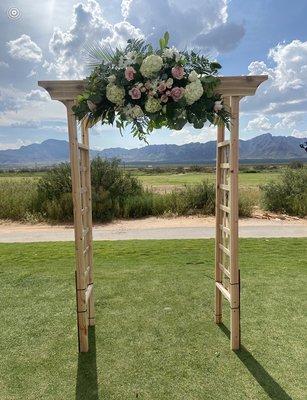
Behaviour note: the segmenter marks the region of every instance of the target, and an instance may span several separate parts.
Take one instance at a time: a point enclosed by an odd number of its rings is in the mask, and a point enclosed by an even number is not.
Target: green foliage
[[[266,184],[261,186],[264,207],[268,210],[278,212],[286,213],[290,215],[307,216],[307,168],[302,168],[296,169],[286,168],[281,175],[279,181],[275,182],[272,181]]]
[[[23,221],[28,221],[30,222],[39,217],[33,215],[34,205],[36,198],[36,191],[37,183],[32,179],[27,178],[21,179],[12,179],[6,178],[0,180],[0,219],[7,219]]]

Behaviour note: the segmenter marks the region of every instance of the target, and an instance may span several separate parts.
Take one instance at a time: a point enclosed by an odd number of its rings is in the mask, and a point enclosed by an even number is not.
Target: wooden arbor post
[[[218,127],[217,141],[216,196],[216,252],[215,275],[216,279],[215,302],[215,322],[219,324],[222,320],[222,294],[230,302],[231,312],[231,347],[234,351],[240,347],[240,277],[238,263],[238,151],[239,129],[239,102],[242,97],[254,94],[258,86],[267,79],[267,76],[241,76],[237,77],[221,77],[219,86],[217,90],[222,95],[232,114],[232,120],[230,140],[225,140],[225,126]],[[79,352],[88,352],[88,326],[94,325],[93,266],[92,220],[90,162],[88,130],[84,124],[81,125],[81,143],[78,140],[76,119],[72,111],[72,107],[77,96],[86,89],[86,81],[78,80],[71,81],[39,81],[38,85],[47,90],[52,99],[60,101],[66,106],[67,112],[68,127],[72,181],[72,191],[74,207],[74,218],[76,261],[76,285],[77,317]]]
[[[231,115],[230,138],[226,141],[225,134],[225,125],[217,127],[216,180],[216,230],[215,253],[215,322],[219,325],[222,321],[222,296],[224,296],[230,304],[230,346],[232,350],[238,350],[240,347],[240,273],[238,257],[238,206],[239,202],[238,187],[239,157],[239,103],[242,97],[254,94],[257,88],[263,81],[267,79],[267,76],[249,76],[245,77],[233,77],[221,78],[225,80],[223,88],[220,92],[223,96],[225,106],[229,109]]]

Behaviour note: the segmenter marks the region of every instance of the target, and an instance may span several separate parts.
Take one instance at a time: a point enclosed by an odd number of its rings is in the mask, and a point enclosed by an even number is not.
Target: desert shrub
[[[121,168],[120,169],[119,160],[103,160],[98,157],[91,162],[92,205],[93,211],[93,219],[99,221],[106,221],[121,216],[123,213],[122,209],[126,198],[142,194],[143,189],[139,181]],[[73,209],[71,193],[71,177],[69,164],[65,163],[55,167],[49,171],[39,180],[37,188],[36,210],[44,215],[48,219],[56,221],[71,221],[73,218]]]
[[[34,179],[20,178],[8,179],[0,179],[0,218],[3,219],[19,220],[23,221],[28,220],[35,219],[34,212],[34,206],[36,195],[36,182]]]
[[[303,216],[307,215],[307,168],[301,168],[297,169],[286,168],[282,172],[278,181],[272,181],[260,187],[262,192],[262,200],[264,208],[271,211],[286,213],[290,215],[294,215]]]
[[[251,217],[255,206],[256,206],[257,200],[257,194],[253,191],[251,190],[247,191],[241,190],[239,194],[239,206],[238,204],[239,210],[239,216],[244,218]]]
[[[304,167],[304,164],[300,161],[294,160],[289,163],[289,167],[293,169],[299,169]]]

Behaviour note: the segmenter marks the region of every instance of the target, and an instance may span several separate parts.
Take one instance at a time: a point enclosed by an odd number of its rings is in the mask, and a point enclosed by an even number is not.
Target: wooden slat
[[[219,184],[219,188],[225,191],[229,191],[230,190],[230,186],[225,184]]]
[[[83,238],[84,240],[87,236],[89,232],[89,228],[85,228],[84,230],[83,228]]]
[[[78,143],[78,147],[81,151],[82,150],[88,151],[89,149],[90,148],[86,145],[82,143]]]
[[[219,244],[220,251],[221,249],[226,255],[230,256],[230,250],[228,249],[220,243]]]
[[[222,283],[218,282],[215,282],[216,286],[218,289],[229,302],[230,302],[230,294],[228,290],[224,287]]]
[[[220,225],[220,229],[225,233],[229,235],[230,235],[230,229],[229,228],[222,225]]]
[[[220,262],[219,267],[224,274],[229,278],[230,277],[230,273],[228,269],[226,269]]]
[[[93,288],[93,284],[89,284],[91,285],[88,285],[86,292],[85,299],[86,297],[86,304],[88,304],[91,297]]]
[[[81,209],[81,215],[85,215],[86,213],[87,211],[88,213],[88,207],[85,207]]]
[[[226,213],[230,213],[230,207],[228,207],[224,205],[220,204],[219,208],[223,211],[228,212]]]
[[[230,141],[229,140],[225,140],[221,142],[216,145],[220,148],[223,147],[228,146],[230,145]]]
[[[80,191],[82,195],[83,194],[87,192],[87,187],[82,187]]]
[[[230,168],[230,164],[228,163],[220,163],[220,168],[225,169],[229,169]]]

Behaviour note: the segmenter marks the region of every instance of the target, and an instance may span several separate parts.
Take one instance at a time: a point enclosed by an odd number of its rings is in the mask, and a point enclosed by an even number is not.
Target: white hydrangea
[[[149,97],[145,104],[145,110],[150,113],[154,113],[160,111],[162,107],[158,99],[157,99],[153,97]]]
[[[200,99],[203,94],[204,91],[200,80],[199,79],[197,80],[192,82],[185,87],[185,91],[184,96],[187,103],[189,105],[193,104],[195,102]]]
[[[109,101],[115,104],[120,105],[123,103],[125,95],[125,91],[124,88],[118,86],[112,83],[109,83],[106,88],[106,96]]]
[[[190,75],[189,73],[188,79],[190,82],[194,82],[198,80],[199,78],[199,77],[195,70],[194,70],[192,71],[191,71]]]
[[[133,106],[130,104],[129,104],[122,109],[122,110],[128,119],[129,120],[133,120],[131,119],[142,117],[144,114],[142,108],[138,105]]]
[[[141,65],[140,70],[141,73],[144,77],[149,78],[151,77],[162,68],[163,62],[162,58],[157,55],[153,54],[148,56],[143,60],[143,61]]]
[[[132,107],[130,113],[131,117],[134,118],[142,117],[144,114],[142,108],[138,105],[136,105]]]

